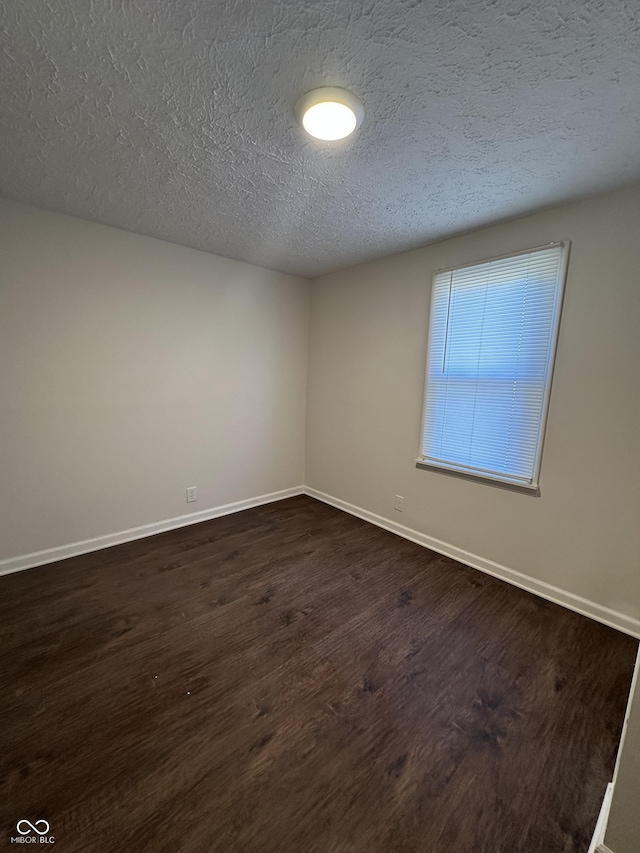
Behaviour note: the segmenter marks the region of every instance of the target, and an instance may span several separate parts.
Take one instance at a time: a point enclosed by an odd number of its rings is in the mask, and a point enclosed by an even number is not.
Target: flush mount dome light
[[[298,120],[310,135],[321,140],[334,141],[347,137],[361,124],[364,113],[363,105],[357,97],[347,90],[336,87],[326,87],[310,91],[301,97],[296,104],[295,113]]]

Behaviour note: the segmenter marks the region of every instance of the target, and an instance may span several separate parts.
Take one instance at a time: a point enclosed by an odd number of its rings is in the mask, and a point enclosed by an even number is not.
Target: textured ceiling
[[[37,0],[0,0],[1,195],[276,269],[311,276],[567,200],[640,180],[640,0],[317,0]],[[292,110],[298,95],[323,84],[350,88],[365,102],[365,123],[351,140],[335,144],[314,142],[296,125]]]

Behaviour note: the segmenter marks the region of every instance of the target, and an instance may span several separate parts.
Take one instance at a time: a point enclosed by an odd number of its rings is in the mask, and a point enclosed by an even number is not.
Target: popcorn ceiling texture
[[[573,198],[604,191],[640,179],[640,8],[637,0],[291,0],[40,0],[36,2],[0,0],[0,86],[2,91],[0,195],[299,275],[313,276]],[[323,84],[350,87],[365,103],[365,122],[353,139],[335,145],[311,141],[296,124],[292,107],[300,94]]]

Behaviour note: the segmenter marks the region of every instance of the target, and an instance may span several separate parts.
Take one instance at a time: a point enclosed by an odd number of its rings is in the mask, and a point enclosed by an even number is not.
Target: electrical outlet
[[[197,487],[187,487],[186,492],[187,502],[193,502],[197,501]]]
[[[395,499],[395,510],[401,512],[403,511],[403,505],[404,497],[396,494]]]

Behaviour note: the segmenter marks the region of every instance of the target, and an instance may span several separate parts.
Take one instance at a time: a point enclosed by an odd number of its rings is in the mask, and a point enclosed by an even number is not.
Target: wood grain
[[[18,819],[48,819],[59,851],[233,853],[366,853],[586,853],[614,762],[638,644],[629,637],[404,540],[305,496],[291,499],[0,579],[2,768],[2,843],[8,843]]]

